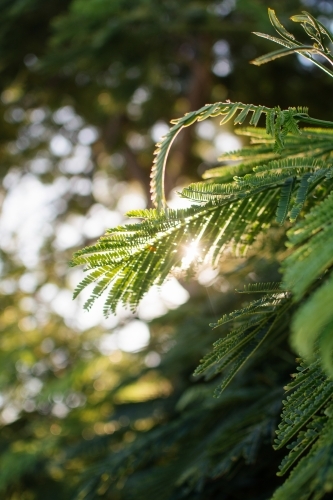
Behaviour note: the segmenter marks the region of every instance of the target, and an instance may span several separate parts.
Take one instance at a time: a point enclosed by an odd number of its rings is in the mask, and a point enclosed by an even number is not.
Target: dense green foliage
[[[317,65],[305,66],[294,56],[257,68],[247,63],[269,49],[270,38],[256,37],[250,32],[271,32],[266,2],[249,0],[160,0],[65,0],[49,3],[38,0],[4,0],[0,6],[0,165],[2,212],[0,218],[1,277],[0,346],[0,497],[10,500],[137,499],[153,496],[167,500],[263,499],[299,497],[299,490],[312,498],[331,497],[331,412],[330,287],[331,131],[326,101],[331,89],[330,77]],[[303,53],[304,23],[310,36],[316,33],[313,18],[296,17],[295,38],[285,32],[270,13],[287,50],[294,49],[327,69],[327,32]],[[325,28],[332,20],[332,2],[271,0],[286,26],[290,15],[309,8]],[[82,269],[67,266],[74,251],[85,246],[72,261],[88,265],[88,281],[98,281],[72,301],[72,290],[82,278]],[[224,140],[230,140],[233,120],[243,149],[225,153]],[[168,134],[157,148],[151,187],[156,208],[150,210],[149,177],[157,135]],[[176,301],[175,277],[192,295],[181,307]],[[174,186],[192,208],[170,209]],[[105,288],[107,320],[103,319],[101,301],[83,314],[82,303],[89,308]],[[136,350],[135,343],[143,327],[151,332],[149,344]],[[166,280],[159,299],[149,301],[151,285]],[[296,371],[295,351],[305,358],[293,383],[289,375]],[[132,346],[121,342],[130,326]],[[275,474],[293,471],[289,481]],[[279,435],[274,436],[279,424],[282,404],[284,408]],[[284,401],[284,386],[293,397]],[[326,61],[317,57],[318,50],[324,51]],[[129,219],[121,218],[130,205]],[[108,228],[106,236],[93,243]]]
[[[208,105],[177,120],[158,146],[152,177],[152,193],[157,209],[130,212],[130,216],[144,219],[141,223],[124,226],[109,231],[97,244],[76,253],[73,264],[84,264],[91,272],[78,288],[77,293],[93,282],[97,283],[86,308],[109,288],[104,312],[115,311],[120,301],[135,307],[153,284],[161,285],[172,270],[184,268],[184,247],[197,249],[188,263],[198,262],[215,266],[229,245],[237,253],[244,254],[263,230],[267,230],[275,222],[284,224],[288,215],[293,225],[287,232],[289,253],[282,263],[282,283],[270,283],[251,286],[243,291],[263,295],[241,309],[224,316],[211,326],[218,327],[231,322],[235,328],[214,343],[214,350],[205,355],[195,373],[210,379],[221,373],[214,395],[221,396],[240,370],[244,370],[250,358],[262,356],[263,350],[270,352],[284,340],[291,321],[291,337],[295,350],[305,359],[295,380],[286,387],[291,394],[283,404],[282,422],[278,427],[275,449],[283,448],[295,435],[297,439],[288,446],[292,449],[282,462],[279,474],[283,475],[303,456],[289,477],[272,496],[276,499],[323,498],[332,488],[332,432],[331,409],[333,393],[332,327],[333,322],[331,266],[333,262],[331,240],[332,200],[332,122],[312,119],[305,108],[290,108],[284,111],[239,103],[218,103]],[[180,129],[213,116],[225,115],[221,124],[234,117],[234,124],[242,124],[251,112],[250,125],[257,125],[262,114],[266,114],[266,129],[254,133],[256,142],[269,144],[266,153],[279,156],[284,152],[284,159],[263,160],[255,147],[240,152],[244,162],[235,168],[233,179],[224,183],[213,170],[214,182],[207,181],[190,185],[180,193],[195,203],[191,208],[180,210],[168,209],[164,197],[163,176],[169,148]],[[242,454],[246,462],[252,460],[247,447],[258,447],[258,437],[264,436],[273,399],[265,397],[255,408],[256,417],[254,423],[247,410],[238,409],[238,416],[230,426],[223,420],[222,428],[214,429],[214,446],[219,452],[207,470],[207,459],[202,456],[215,454],[210,449],[211,436],[207,433],[200,444],[201,454],[182,448],[183,435],[178,437],[177,431],[182,419],[151,432],[151,436],[172,432],[172,442],[180,444],[177,460],[169,459],[169,464],[160,467],[170,483],[173,467],[179,468],[191,457],[192,466],[177,477],[170,489],[179,490],[179,498],[188,498],[189,493],[198,491],[206,478],[218,476],[229,471],[228,456],[235,460]],[[315,44],[301,45],[279,22],[273,10],[269,10],[271,22],[282,38],[267,37],[272,40],[284,44],[287,48],[256,59],[253,63],[260,64],[297,51],[322,67],[312,54],[319,54],[332,63],[329,47],[333,35],[307,12],[291,19],[300,23]],[[320,145],[326,140],[325,150],[315,149],[315,142],[305,152],[303,132],[297,125],[301,121],[328,127],[328,131],[321,129],[305,129],[304,134],[313,135]],[[136,441],[130,452],[134,463],[126,465],[129,475],[143,467],[140,456],[149,441],[149,435],[143,442]],[[151,470],[151,484],[161,486],[160,472]],[[240,420],[244,426],[250,417],[251,424],[245,433],[236,430]],[[233,437],[237,435],[236,443],[227,443],[223,428]],[[171,498],[164,488],[156,491],[164,498]],[[106,470],[117,471],[116,467],[107,463]],[[130,496],[130,478],[125,484]],[[104,491],[112,491],[112,480]],[[186,432],[192,426],[187,421]],[[223,178],[223,168],[218,171]],[[330,69],[322,68],[331,75]]]

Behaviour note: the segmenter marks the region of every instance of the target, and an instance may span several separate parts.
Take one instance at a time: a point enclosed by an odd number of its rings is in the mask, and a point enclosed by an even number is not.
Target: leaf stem
[[[333,122],[324,120],[317,119],[312,117],[301,114],[297,115],[294,115],[295,119],[299,119],[300,121],[304,122],[321,126],[326,127],[333,127]]]

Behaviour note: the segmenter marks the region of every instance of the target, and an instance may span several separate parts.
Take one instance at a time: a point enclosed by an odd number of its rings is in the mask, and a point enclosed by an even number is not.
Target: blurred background
[[[258,68],[248,64],[253,58],[276,48],[271,43],[253,35],[252,31],[274,33],[267,16],[267,6],[275,9],[278,16],[290,28],[289,16],[307,10],[333,29],[333,1],[324,0],[218,0],[58,0],[50,3],[40,0],[0,0],[0,195],[2,208],[0,218],[1,285],[0,456],[0,497],[13,500],[75,498],[82,471],[110,452],[117,453],[147,431],[174,418],[176,401],[191,384],[191,373],[214,337],[208,326],[210,318],[235,305],[233,269],[240,263],[226,261],[223,274],[204,268],[190,282],[173,277],[160,289],[149,292],[135,314],[121,307],[115,316],[103,318],[101,303],[88,313],[81,307],[86,296],[72,302],[73,290],[83,276],[83,269],[70,269],[68,264],[74,251],[94,242],[107,229],[127,222],[126,210],[150,207],[149,178],[155,143],[167,132],[170,120],[210,102],[227,100],[274,106],[309,106],[311,116],[327,119],[327,97],[330,93],[328,76],[295,56]],[[239,149],[245,140],[228,125],[221,127],[212,119],[184,130],[172,148],[167,169],[166,186],[170,207],[186,206],[176,191],[199,178],[206,169],[221,164],[217,159],[224,152]],[[114,498],[106,487],[97,486],[89,498]],[[272,273],[272,258],[260,263],[258,274]],[[239,275],[251,280],[248,264],[243,260]]]

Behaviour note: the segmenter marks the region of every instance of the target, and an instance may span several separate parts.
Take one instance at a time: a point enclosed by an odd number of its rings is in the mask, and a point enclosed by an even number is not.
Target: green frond
[[[286,179],[284,184],[281,188],[279,201],[278,206],[276,212],[276,220],[281,226],[285,221],[288,213],[291,197],[293,190],[294,182],[294,178],[290,177]]]
[[[216,178],[218,182],[222,184],[231,182],[235,176],[241,176],[251,172],[253,167],[258,163],[254,161],[249,164],[242,164],[234,166],[224,165],[225,166],[216,167],[206,170],[203,174],[203,179],[214,179]],[[227,161],[232,160],[231,155],[230,158],[228,157]]]
[[[97,269],[88,276],[81,281],[79,285],[75,288],[73,295],[73,299],[74,299],[88,286],[92,283],[93,283],[97,280],[107,272],[106,268],[100,267],[102,268]]]
[[[245,136],[249,136],[251,139],[251,144],[254,143],[263,141],[264,142],[268,141],[270,144],[274,144],[274,139],[268,134],[267,133],[265,128],[261,127],[257,127],[247,126],[248,127],[243,127],[240,129],[236,129],[235,132],[238,135]],[[249,154],[252,149],[253,148],[248,148],[248,149]],[[228,155],[228,153],[225,154]]]
[[[250,62],[253,64],[259,66],[275,60],[282,57],[296,53],[308,56],[307,55],[312,53],[317,54],[319,50],[314,49],[312,45],[303,46],[301,47],[295,44],[295,48],[287,48],[273,51],[265,55],[259,57]],[[308,58],[312,60],[311,56],[306,58]]]
[[[294,35],[287,31],[283,25],[280,22],[276,15],[274,10],[270,8],[269,7],[268,12],[269,20],[277,32],[283,38],[288,41],[294,42],[296,41]]]
[[[297,373],[295,377],[295,381],[298,385],[292,394],[288,396],[284,402],[283,411],[281,416],[282,421],[277,428],[274,449],[279,449],[286,445],[305,425],[333,396],[333,381],[329,380],[316,360],[312,366],[303,365],[303,370]],[[301,382],[299,383],[298,377],[300,377]]]
[[[151,186],[152,200],[156,205],[159,211],[166,206],[164,194],[164,174],[168,153],[174,140],[182,128],[189,126],[197,121],[201,121],[210,117],[221,115],[225,115],[221,123],[225,123],[235,115],[235,121],[242,122],[245,120],[249,112],[255,113],[258,109],[258,106],[249,105],[245,105],[241,103],[217,103],[213,104],[209,104],[201,108],[197,111],[189,113],[182,118],[171,121],[174,125],[169,131],[163,139],[161,143],[157,144],[156,155],[151,174]],[[260,114],[269,109],[261,106]]]
[[[306,45],[296,40],[294,36],[289,32],[285,28],[280,22],[273,9],[268,9],[269,17],[274,28],[281,37],[280,39],[261,33],[254,33],[258,36],[268,39],[285,47],[284,49],[277,50],[257,58],[250,63],[260,66],[259,65],[269,62],[284,56],[296,53],[302,55],[329,75],[333,77],[333,72],[314,58],[313,55],[321,55],[332,64],[333,58],[328,47],[325,44],[324,35],[331,43],[333,37],[326,27],[307,12],[303,11],[303,15],[299,16],[293,16],[291,19],[295,22],[300,22],[304,30],[311,40],[311,44]]]
[[[76,295],[92,282],[97,282],[86,307],[90,308],[96,299],[109,288],[109,293],[105,307],[105,312],[114,311],[118,302],[127,303],[134,308],[153,284],[162,284],[171,270],[182,265],[188,245],[196,244],[198,248],[198,259],[202,262],[210,263],[214,265],[227,245],[232,246],[236,254],[244,254],[260,232],[271,225],[276,211],[278,223],[283,223],[290,207],[294,179],[301,184],[297,193],[293,215],[300,210],[312,184],[308,181],[320,170],[323,179],[329,165],[323,161],[312,158],[286,158],[255,167],[254,173],[235,178],[234,182],[227,184],[198,183],[185,188],[181,194],[200,204],[185,210],[167,210],[163,213],[155,210],[130,211],[130,216],[143,218],[142,222],[111,229],[93,246],[75,253],[73,265],[84,264],[87,270],[94,270],[77,288]],[[310,269],[330,252],[330,245],[325,252],[319,255],[317,260],[311,263]],[[299,254],[302,250],[297,250],[292,257]],[[305,280],[309,272],[303,275],[301,279]],[[319,235],[319,245],[323,236]],[[282,187],[280,195],[277,190]]]
[[[300,300],[309,288],[333,264],[333,241],[332,224],[333,202],[333,192],[306,215],[304,219],[288,232],[289,244],[291,248],[298,246],[283,263],[284,283],[287,289],[292,291],[296,300]]]
[[[217,184],[199,182],[199,183],[190,184],[190,185],[182,190],[181,196],[192,200],[195,202],[206,202],[220,200],[232,200],[238,198],[240,194],[244,193],[244,190],[239,186],[234,183],[224,184],[219,183]]]
[[[292,322],[292,335],[291,340],[294,347],[305,359],[313,359],[315,346],[318,345],[323,365],[327,373],[331,376],[333,375],[332,337],[333,335],[333,309],[332,305],[333,289],[333,275],[330,275],[329,279],[318,289],[311,296],[298,310]]]
[[[287,234],[291,245],[295,246],[306,242],[309,238],[326,229],[331,223],[331,215],[333,208],[333,191],[328,196],[309,212],[305,216],[303,220],[298,223],[295,227],[289,230]]]
[[[103,274],[104,274],[103,278],[96,278],[93,280],[97,283],[90,294],[89,298],[84,305],[84,309],[89,310],[91,309],[97,299],[102,296],[109,286],[110,283],[118,271],[118,269],[116,268],[111,271],[104,271]],[[88,278],[92,276],[90,275]]]
[[[155,159],[151,174],[151,187],[152,199],[157,207],[158,211],[165,209],[166,205],[164,193],[164,174],[168,153],[173,142],[180,131],[185,127],[189,126],[197,121],[201,121],[207,118],[220,115],[225,115],[220,124],[225,123],[232,118],[234,118],[234,124],[242,124],[248,116],[252,114],[250,124],[257,124],[262,114],[266,115],[266,127],[267,133],[273,136],[275,141],[275,153],[279,153],[283,150],[286,136],[290,133],[294,133],[298,132],[298,127],[297,123],[300,121],[325,125],[331,125],[331,123],[310,118],[307,112],[307,108],[291,108],[282,111],[279,107],[272,109],[262,106],[256,106],[251,104],[220,102],[221,103],[208,104],[197,111],[192,112],[179,119],[172,121],[173,126],[162,140],[157,146],[155,153]]]
[[[272,295],[266,295],[260,299],[252,302],[247,306],[230,314],[224,316],[215,324],[210,325],[216,327],[221,326],[231,321],[242,324],[226,336],[221,338],[213,344],[213,351],[209,353],[201,360],[200,364],[195,371],[194,375],[204,375],[208,379],[223,371],[223,376],[215,392],[215,396],[219,396],[238,372],[259,349],[269,336],[275,336],[279,334],[284,327],[284,321],[280,321],[282,317],[290,307],[291,303],[287,296],[282,293],[276,293]]]
[[[251,302],[249,305],[243,308],[224,315],[215,323],[210,324],[211,327],[216,328],[224,325],[232,321],[238,320],[253,314],[266,313],[272,312],[277,304],[280,304],[281,298],[276,293],[276,297],[271,297],[270,295],[266,295],[261,298]],[[282,291],[282,297],[284,294]]]
[[[240,125],[244,122],[248,115],[250,111],[254,111],[250,108],[254,107],[250,104],[246,105],[243,110],[242,110],[234,120],[235,125],[239,124]],[[252,119],[254,119],[254,116],[256,112],[256,122],[258,122],[262,113],[265,107],[261,106],[256,108],[255,112],[253,114]],[[223,118],[222,123],[220,124],[225,123]]]
[[[199,109],[200,110],[187,113],[184,117],[171,121],[174,125],[162,139],[162,141],[156,145],[155,158],[151,173],[151,188],[152,200],[160,211],[166,207],[164,192],[164,173],[168,154],[172,144],[182,128],[189,126],[198,121],[221,114],[228,113],[234,104],[230,105],[229,103],[216,103],[214,104],[209,104]],[[239,109],[236,105],[235,112]]]
[[[284,141],[287,134],[299,135],[301,134],[300,130],[298,126],[298,123],[294,116],[296,112],[301,113],[307,114],[309,109],[305,108],[289,108],[287,113],[284,114],[284,129],[283,127]]]
[[[300,185],[296,197],[292,213],[292,219],[295,220],[302,208],[310,188],[317,181],[324,177],[325,173],[323,166],[328,168],[328,163],[312,158],[288,158],[281,160],[275,160],[267,164],[256,166],[253,173],[244,174],[242,177],[234,176],[235,182],[226,184],[218,183],[195,183],[183,189],[181,195],[192,200],[197,203],[216,202],[221,203],[225,201],[231,201],[238,198],[248,198],[260,192],[268,189],[281,187],[280,196],[276,213],[276,219],[279,224],[283,224],[287,216],[290,207],[294,184],[294,180],[300,180]],[[316,173],[319,169],[321,174],[314,177],[312,173]]]
[[[296,199],[294,204],[290,213],[290,221],[295,222],[301,211],[304,205],[309,190],[310,184],[310,178],[313,182],[322,177],[323,169],[319,169],[320,175],[316,175],[318,171],[314,174],[307,173],[302,176],[296,195]]]
[[[325,161],[314,158],[309,157],[305,158],[301,157],[296,157],[294,158],[287,158],[279,160],[274,160],[270,162],[266,165],[261,165],[253,169],[256,174],[263,172],[265,173],[268,171],[280,171],[284,170],[293,171],[294,175],[302,174],[308,171],[315,171],[320,168],[326,167],[327,169],[330,165]],[[239,181],[248,183],[253,179],[255,179],[255,176],[247,175],[242,179]]]
[[[274,448],[279,449],[284,446],[296,435],[296,439],[287,446],[291,450],[282,461],[278,475],[282,476],[292,467],[299,458],[303,456],[291,473],[289,477],[285,482],[275,493],[272,500],[299,499],[299,491],[307,491],[307,496],[303,498],[316,498],[320,499],[330,490],[325,483],[324,476],[332,477],[333,470],[331,459],[333,449],[332,430],[332,413],[333,383],[321,369],[318,357],[313,363],[309,364],[302,362],[298,372],[294,377],[294,381],[285,388],[293,391],[283,403],[282,421],[278,427]]]
[[[97,281],[96,288],[86,306],[90,308],[95,299],[108,289],[107,283],[109,279],[109,290],[104,313],[114,310],[119,302],[126,303],[135,308],[143,296],[153,284],[162,284],[172,269],[181,268],[189,246],[196,244],[198,249],[198,261],[215,265],[227,245],[231,246],[236,254],[244,255],[259,233],[266,229],[272,224],[277,203],[277,191],[260,189],[241,196],[226,194],[219,203],[208,203],[183,210],[168,210],[164,214],[157,211],[131,213],[137,218],[140,214],[145,217],[143,222],[112,229],[93,246],[81,250],[74,255],[72,265],[85,265],[87,270],[92,270],[91,274],[81,282],[76,291],[76,295],[93,282]]]
[[[258,32],[253,32],[253,34],[257,36],[274,42],[287,48],[294,48],[296,43],[296,41],[295,40],[291,41],[289,41],[272,36],[264,33]],[[256,64],[256,60],[250,62],[253,64]]]
[[[312,498],[318,500],[325,498],[333,492],[332,483],[333,469],[332,464],[333,444],[332,440],[333,432],[333,420],[330,418],[323,427],[319,436],[312,446],[309,453],[299,461],[297,465],[292,471],[290,475],[280,488],[277,489],[272,498],[272,500],[300,500],[300,491],[306,492],[303,496],[304,500]]]
[[[294,129],[294,122],[292,121],[284,126],[290,130],[284,138],[284,149],[278,154],[274,152],[274,140],[264,129],[248,127],[236,130],[237,134],[251,137],[251,146],[232,153],[227,153],[219,157],[220,161],[240,160],[242,161],[262,163],[263,160],[278,158],[293,157],[305,157],[318,158],[322,157],[327,158],[328,153],[332,152],[333,148],[332,141],[332,130],[328,129],[312,128],[306,128],[298,129],[298,123]],[[285,120],[288,122],[288,115]]]
[[[131,210],[126,213],[127,216],[131,218],[150,219],[157,219],[159,214],[157,210],[155,209],[134,209],[136,210]]]
[[[230,211],[230,207],[215,207],[215,210],[211,209],[188,210],[181,213],[177,212],[178,218],[174,218],[171,210],[168,218],[164,215],[155,220],[147,219],[140,224],[133,225],[137,232],[134,232],[132,226],[129,232],[113,233],[93,246],[76,253],[73,259],[74,265],[84,263],[88,269],[94,269],[93,274],[78,286],[78,294],[84,287],[100,275],[94,268],[101,266],[105,274],[109,273],[112,277],[109,282],[111,289],[105,306],[114,312],[117,302],[128,302],[133,308],[153,284],[160,283],[166,278],[169,272],[176,264],[181,265],[181,261],[186,252],[186,247],[202,234],[201,222],[207,224],[215,218],[220,216],[223,211]],[[221,231],[217,228],[211,234],[216,239],[216,233]]]
[[[307,185],[304,186],[308,189],[309,189],[309,185],[315,186],[319,181],[326,179],[328,179],[330,174],[332,170],[332,168],[328,167],[330,168],[321,168],[309,176],[307,180]]]
[[[252,115],[252,116],[249,123],[254,126],[256,127],[264,111],[264,106],[258,106]],[[237,122],[240,123],[240,121]],[[239,121],[239,116],[238,119]]]
[[[235,290],[239,293],[249,294],[254,293],[277,294],[275,293],[281,292],[286,293],[285,291],[281,289],[281,286],[282,282],[266,282],[262,283],[257,283],[246,285],[244,285],[244,289],[242,290]]]
[[[235,166],[223,166],[215,167],[204,172],[203,179],[216,179],[217,182],[222,183],[231,182],[234,176],[241,177],[251,172],[252,168],[261,165],[266,165],[268,161],[286,158],[306,158],[319,159],[322,157],[326,158],[333,150],[332,131],[328,129],[303,128],[301,134],[297,134],[289,132],[284,138],[284,148],[279,154],[274,151],[274,138],[267,134],[265,129],[259,128],[246,127],[235,131],[240,135],[250,136],[251,140],[251,146],[243,148],[234,152],[225,153],[218,158],[222,162],[239,161],[243,162],[239,165]]]
[[[222,125],[226,123],[232,118],[233,118],[239,109],[239,104],[241,103],[233,103],[230,107],[225,114],[224,118],[220,121],[220,125]],[[250,110],[250,109],[247,104],[242,110],[241,109],[241,114],[245,108],[246,106],[247,112],[247,114]]]
[[[296,440],[287,446],[291,450],[287,456],[283,459],[279,467],[279,472],[276,474],[279,476],[283,476],[294,464],[313,444],[317,440],[321,433],[327,421],[327,417],[322,417],[313,417],[306,427],[306,430],[300,431],[298,435]]]
[[[317,31],[325,35],[329,40],[329,41],[333,43],[333,37],[329,30],[317,19],[315,19],[312,15],[305,11],[303,11],[303,14],[299,15],[295,15],[291,17],[292,21],[304,24],[310,24],[310,25],[315,27]]]
[[[276,109],[271,109],[267,112],[266,117],[266,133],[269,135],[274,136],[275,129],[274,126],[275,119]]]
[[[325,128],[315,127],[317,128],[309,127],[305,127],[303,128],[302,129],[302,133],[303,137],[311,138],[313,140],[329,140],[331,139],[333,134],[333,130],[329,128]],[[308,136],[306,135],[309,134]]]

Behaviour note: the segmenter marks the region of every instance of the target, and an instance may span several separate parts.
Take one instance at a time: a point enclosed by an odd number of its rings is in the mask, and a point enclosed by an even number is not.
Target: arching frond
[[[201,108],[197,111],[191,112],[187,114],[183,117],[172,121],[173,126],[162,140],[157,146],[155,159],[151,174],[151,187],[152,199],[156,206],[160,210],[166,206],[164,194],[164,174],[168,153],[173,142],[178,134],[183,128],[191,125],[197,121],[201,121],[214,116],[225,115],[221,123],[225,123],[235,116],[235,121],[238,120],[237,123],[242,123],[251,111],[254,113],[258,110],[258,106],[249,105],[245,105],[241,103],[221,103],[209,104]],[[260,116],[262,112],[268,112],[270,108],[265,108],[261,106]]]
[[[235,124],[242,124],[249,114],[253,114],[250,122],[253,126],[257,124],[262,114],[266,115],[266,132],[274,138],[274,149],[277,154],[284,148],[285,140],[288,133],[299,134],[298,125],[300,121],[325,125],[331,125],[331,123],[313,119],[309,117],[307,108],[301,107],[282,110],[278,107],[271,109],[263,106],[247,105],[240,103],[220,102],[213,104],[208,104],[197,111],[190,112],[183,117],[172,121],[173,126],[157,146],[154,163],[151,174],[151,187],[152,199],[159,211],[165,209],[166,205],[164,193],[164,173],[168,154],[171,146],[177,135],[183,128],[191,125],[197,121],[201,121],[214,116],[225,115],[220,124],[225,123],[233,117]]]

